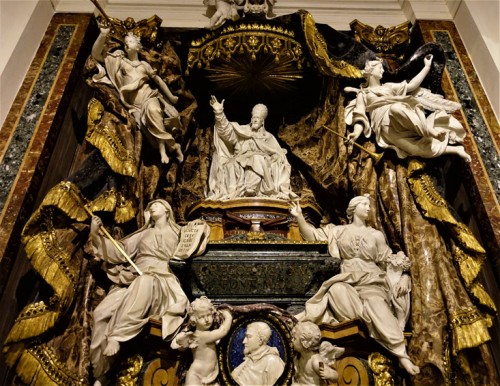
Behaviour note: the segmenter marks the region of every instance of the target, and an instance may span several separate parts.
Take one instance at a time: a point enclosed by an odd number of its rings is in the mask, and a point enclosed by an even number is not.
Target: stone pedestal
[[[204,295],[216,303],[247,304],[264,302],[273,304],[285,309],[291,306],[302,306],[319,288],[322,283],[339,271],[339,261],[330,257],[327,250],[327,244],[323,242],[295,242],[291,241],[261,242],[210,242],[204,255],[187,261],[177,262],[171,261],[171,267],[184,285],[186,292],[192,299]]]
[[[188,209],[186,216],[187,220],[200,219],[205,220],[211,228],[210,241],[218,241],[230,239],[235,240],[274,239],[286,239],[297,241],[302,240],[294,217],[289,214],[289,201],[261,197],[245,198],[223,201],[217,201],[207,200],[197,203]],[[307,201],[301,203],[305,219],[317,227],[321,219],[321,211],[315,203]]]

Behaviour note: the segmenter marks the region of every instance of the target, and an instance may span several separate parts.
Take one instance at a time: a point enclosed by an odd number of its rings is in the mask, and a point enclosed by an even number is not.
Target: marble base
[[[185,291],[192,298],[207,296],[216,303],[243,304],[259,303],[263,302],[273,304],[284,309],[302,306],[319,288],[324,281],[339,271],[340,262],[329,256],[326,243],[306,242],[281,242],[271,243],[245,242],[239,243],[213,242],[208,245],[206,254],[185,262],[171,262],[171,266],[180,281],[186,285]]]

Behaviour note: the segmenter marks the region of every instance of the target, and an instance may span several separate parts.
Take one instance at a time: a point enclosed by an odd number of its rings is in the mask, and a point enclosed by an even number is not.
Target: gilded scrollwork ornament
[[[351,30],[354,32],[354,36],[357,41],[363,44],[381,56],[388,57],[401,58],[402,54],[406,51],[410,43],[411,23],[407,21],[395,26],[388,27],[384,27],[380,25],[374,28],[356,19],[350,23]]]
[[[117,378],[117,386],[136,386],[144,361],[141,355],[134,355],[126,359],[125,364],[125,368],[119,371]]]
[[[380,353],[376,352],[370,354],[368,358],[368,362],[369,366],[373,373],[375,386],[394,386],[394,380],[393,376],[394,370],[391,361],[386,357]]]

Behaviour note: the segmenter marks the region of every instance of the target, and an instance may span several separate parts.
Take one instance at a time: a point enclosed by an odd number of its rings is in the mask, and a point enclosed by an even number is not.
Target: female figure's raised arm
[[[98,37],[94,43],[91,54],[93,58],[99,62],[104,62],[105,55],[104,52],[104,48],[107,37],[110,31],[110,28],[102,27],[100,29],[100,33]]]
[[[296,218],[300,233],[305,240],[310,241],[316,240],[315,233],[315,228],[310,224],[306,221],[303,215],[302,210],[298,201],[291,201],[289,209],[290,214]]]
[[[424,68],[413,78],[408,82],[407,89],[408,92],[412,92],[416,90],[421,84],[430,71],[433,55],[429,54],[424,59]]]

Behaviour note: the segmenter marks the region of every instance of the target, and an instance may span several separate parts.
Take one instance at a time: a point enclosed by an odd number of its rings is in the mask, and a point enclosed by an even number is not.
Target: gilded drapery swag
[[[334,59],[329,56],[325,39],[317,29],[316,24],[311,14],[305,10],[299,10],[306,42],[311,55],[321,73],[325,75],[334,77],[339,76],[347,78],[363,79],[363,77],[360,69],[342,60],[338,60]]]
[[[84,379],[80,379],[71,374],[57,358],[51,349],[44,344],[38,343],[22,353],[21,358],[17,367],[16,371],[23,382],[32,386],[58,386],[62,385],[69,386],[86,386],[89,384]]]
[[[486,313],[481,313],[475,309],[471,309],[466,312],[450,316],[450,323],[453,334],[453,349],[454,353],[466,348],[476,347],[490,340],[488,329],[491,325],[491,316],[495,314],[497,310],[491,298],[481,284],[476,281],[485,257],[485,251],[465,224],[458,222],[452,214],[444,198],[440,196],[431,179],[425,172],[425,163],[415,159],[411,159],[408,166],[409,173],[408,182],[413,195],[425,218],[436,220],[447,227],[452,237],[451,244],[451,251],[455,262],[459,269],[460,276],[464,281],[467,292]]]
[[[127,149],[118,136],[107,125],[100,123],[104,109],[104,105],[93,97],[88,104],[88,116],[87,120],[88,130],[85,138],[87,142],[97,148],[109,166],[115,173],[133,178],[137,178],[138,172],[138,166],[132,150]]]
[[[72,251],[66,250],[59,244],[54,219],[56,210],[62,213],[71,221],[82,224],[91,218],[85,207],[97,211],[115,211],[115,217],[120,216],[119,212],[128,213],[125,217],[133,217],[135,209],[119,198],[117,191],[107,191],[94,201],[87,200],[75,185],[66,181],[54,186],[45,197],[39,208],[34,212],[23,230],[21,237],[27,256],[34,268],[53,290],[54,294],[51,298],[27,305],[18,316],[7,338],[3,349],[7,364],[12,367],[17,363],[16,371],[23,379],[23,374],[37,374],[37,379],[22,380],[31,385],[85,385],[84,381],[75,378],[65,370],[64,366],[58,362],[51,348],[44,344],[30,341],[52,329],[69,308],[75,296],[80,278],[78,268],[71,265]]]

